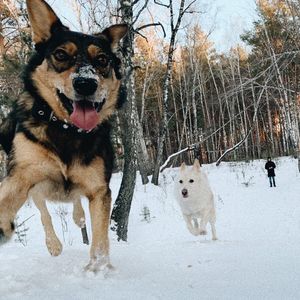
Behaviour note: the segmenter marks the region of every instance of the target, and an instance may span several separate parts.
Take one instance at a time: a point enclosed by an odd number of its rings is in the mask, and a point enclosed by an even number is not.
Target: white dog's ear
[[[194,161],[193,168],[194,170],[199,171],[200,171],[200,164],[198,159],[195,159]]]
[[[183,162],[180,167],[180,171],[184,171],[186,168],[186,164]]]

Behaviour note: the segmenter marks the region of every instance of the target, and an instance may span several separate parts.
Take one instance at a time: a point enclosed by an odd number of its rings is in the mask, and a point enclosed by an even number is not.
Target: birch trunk
[[[159,132],[157,147],[157,156],[154,168],[154,170],[151,182],[155,185],[158,185],[158,182],[160,167],[163,157],[163,151],[166,134],[168,123],[168,100],[169,84],[172,70],[173,62],[173,58],[175,47],[175,41],[178,30],[181,23],[182,18],[185,12],[184,8],[185,0],[180,0],[180,6],[177,21],[174,27],[174,23],[173,0],[169,0],[170,17],[171,25],[171,35],[169,47],[168,52],[168,57],[166,67],[166,73],[164,78],[163,87],[162,119],[160,123]]]
[[[123,44],[125,65],[123,85],[126,91],[127,99],[123,112],[119,114],[122,125],[126,130],[122,130],[122,136],[124,148],[124,167],[121,185],[117,198],[114,204],[111,217],[112,223],[112,229],[116,231],[118,239],[119,240],[127,241],[128,225],[129,216],[134,190],[136,179],[137,162],[136,155],[136,134],[135,129],[137,112],[135,108],[135,99],[134,78],[132,57],[134,53],[133,48],[134,33],[130,29],[124,40]],[[121,0],[120,5],[122,16],[122,21],[128,24],[132,24],[133,9],[131,0]]]

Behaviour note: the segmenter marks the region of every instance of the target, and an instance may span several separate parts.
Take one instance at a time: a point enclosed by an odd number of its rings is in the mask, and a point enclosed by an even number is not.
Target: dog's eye
[[[96,57],[97,64],[101,67],[107,67],[109,63],[109,60],[107,56],[103,54],[101,54]]]
[[[59,49],[55,51],[53,55],[57,61],[64,62],[62,61],[67,61],[70,57],[64,50],[60,49]]]
[[[180,181],[178,182],[182,184],[184,182],[182,180],[178,180]]]
[[[190,179],[189,182],[192,183],[195,181],[192,179]]]

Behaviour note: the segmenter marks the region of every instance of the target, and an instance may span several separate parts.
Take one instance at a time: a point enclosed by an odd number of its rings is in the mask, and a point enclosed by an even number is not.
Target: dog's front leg
[[[89,197],[89,208],[91,217],[92,235],[92,243],[90,251],[90,261],[84,270],[88,271],[97,272],[101,270],[110,269],[112,268],[109,258],[109,245],[108,232],[110,215],[111,201],[111,194],[110,189],[107,188],[99,190],[94,196]]]
[[[0,244],[7,242],[12,236],[15,228],[14,221],[16,214],[21,207],[27,199],[28,192],[31,186],[29,182],[21,176],[16,171],[14,174],[6,178],[2,183],[0,187]]]
[[[199,234],[202,235],[206,235],[207,233],[206,227],[209,219],[209,214],[205,214],[205,215],[201,217],[200,225]]]
[[[187,215],[183,214],[184,219],[186,223],[187,227],[191,234],[192,234],[196,236],[199,234],[198,229],[198,227],[195,227],[192,221],[192,217],[191,215]]]
[[[43,196],[39,189],[35,189],[37,190],[33,190],[32,197],[33,200],[36,206],[39,210],[41,215],[41,220],[44,228],[46,239],[46,245],[50,254],[53,256],[57,256],[61,254],[62,250],[62,245],[55,232],[53,226],[51,217],[47,208],[46,201]]]

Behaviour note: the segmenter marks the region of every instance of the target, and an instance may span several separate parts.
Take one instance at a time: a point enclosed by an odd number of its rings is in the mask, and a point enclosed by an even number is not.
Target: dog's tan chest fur
[[[101,188],[106,190],[107,186],[104,173],[104,163],[102,158],[97,157],[88,165],[84,165],[76,159],[69,167],[61,161],[58,156],[40,145],[30,141],[22,134],[17,134],[14,141],[15,157],[16,169],[12,171],[20,175],[18,177],[32,187],[37,183],[43,181],[51,181],[58,185],[64,186],[64,182],[70,182],[72,189],[80,190],[82,194],[88,197],[95,195]],[[73,193],[70,189],[67,193]]]

